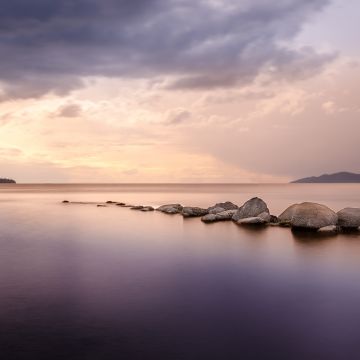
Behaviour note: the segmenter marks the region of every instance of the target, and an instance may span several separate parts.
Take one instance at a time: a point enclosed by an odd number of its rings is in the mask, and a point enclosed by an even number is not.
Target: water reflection
[[[149,193],[108,193],[102,188],[92,188],[90,192],[60,194],[51,190],[39,194],[35,192],[9,195],[8,201],[4,201],[0,210],[0,346],[2,358],[18,360],[39,359],[148,359],[302,359],[358,359],[360,351],[360,285],[358,279],[360,268],[360,234],[350,234],[334,236],[294,233],[289,229],[276,227],[244,227],[228,222],[206,225],[198,219],[184,219],[180,216],[168,216],[157,212],[143,213],[113,206],[98,209],[94,204],[67,206],[60,203],[65,197],[71,200],[95,202],[126,198],[126,202],[141,203],[191,202],[188,193],[155,192],[153,187]],[[224,193],[204,193],[199,205],[204,206],[217,200],[224,200]],[[278,187],[266,193],[272,206],[277,207]],[[295,194],[288,198],[283,194],[283,201],[289,203]],[[252,188],[244,191],[241,196],[247,197]]]

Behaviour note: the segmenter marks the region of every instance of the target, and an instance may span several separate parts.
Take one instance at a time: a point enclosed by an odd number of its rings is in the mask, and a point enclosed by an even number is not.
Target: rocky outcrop
[[[338,217],[338,226],[345,229],[355,229],[359,227],[360,227],[360,208],[345,208],[337,213]]]
[[[317,203],[305,202],[306,203],[292,205],[287,209],[279,216],[279,220],[281,224],[289,224],[292,228],[299,229],[303,229],[316,230],[324,227],[336,225],[338,220],[336,213],[326,206]]]
[[[334,234],[338,233],[338,227],[334,225],[330,225],[330,226],[323,227],[319,229],[318,228],[318,233],[327,234]]]
[[[223,211],[215,214],[211,213],[207,215],[203,216],[201,220],[206,223],[212,223],[222,221],[230,221],[236,212],[238,210],[226,210],[228,211]]]
[[[208,214],[208,209],[205,209],[197,207],[184,207],[182,210],[181,215],[182,213],[183,217],[200,217]]]
[[[233,217],[233,221],[237,222],[240,220],[248,218],[257,217],[262,213],[266,213],[270,214],[269,210],[265,202],[261,199],[257,197],[255,197],[246,202],[243,206],[240,207],[234,215]]]
[[[183,206],[179,204],[166,204],[168,205],[163,205],[157,208],[156,210],[167,214],[176,214],[181,213],[182,209],[183,211]]]

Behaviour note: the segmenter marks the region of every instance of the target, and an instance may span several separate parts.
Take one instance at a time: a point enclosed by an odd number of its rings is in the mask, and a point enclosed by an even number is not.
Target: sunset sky
[[[359,0],[105,0],[0,0],[0,177],[10,177],[22,182],[285,182],[295,178],[345,170],[359,172],[360,135],[360,45]]]

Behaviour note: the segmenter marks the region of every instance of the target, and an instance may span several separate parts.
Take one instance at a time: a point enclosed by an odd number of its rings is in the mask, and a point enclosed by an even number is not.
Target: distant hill
[[[0,183],[16,183],[16,181],[12,179],[2,178],[0,178]]]
[[[318,177],[308,177],[293,181],[292,183],[360,183],[360,174],[358,174],[347,172],[338,172],[340,173],[330,174],[325,174]]]

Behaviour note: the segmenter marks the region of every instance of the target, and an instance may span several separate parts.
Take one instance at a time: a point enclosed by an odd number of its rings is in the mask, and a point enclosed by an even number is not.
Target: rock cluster
[[[290,227],[294,230],[303,230],[316,231],[323,234],[334,234],[339,232],[360,231],[360,208],[346,208],[336,213],[325,205],[309,202],[291,205],[278,217],[271,215],[267,205],[261,198],[254,197],[240,206],[228,201],[222,203],[218,203],[206,209],[198,207],[184,206],[180,204],[168,204],[160,206],[156,210],[165,214],[179,214],[186,218],[201,217],[202,222],[207,223],[213,223],[223,221],[232,221],[238,225],[249,226],[280,225],[278,226]],[[132,205],[121,202],[108,201],[104,203],[97,204],[98,207],[105,207],[108,205],[114,205],[144,212],[150,212],[155,210],[153,206]],[[94,203],[76,202],[72,202],[65,200],[61,203],[68,204],[92,204]]]

